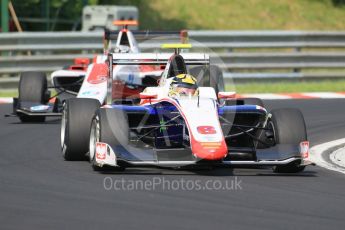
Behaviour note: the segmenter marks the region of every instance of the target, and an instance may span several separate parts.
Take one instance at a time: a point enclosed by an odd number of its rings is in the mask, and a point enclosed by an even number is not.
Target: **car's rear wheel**
[[[224,84],[224,80],[222,71],[218,66],[214,65],[210,65],[209,67],[202,66],[198,66],[190,69],[190,74],[197,78],[198,80],[198,84],[201,86],[207,86],[211,87],[215,89],[216,94],[218,94],[218,92],[224,91],[225,87]]]
[[[263,101],[259,98],[244,98],[242,99],[244,104],[247,105],[257,105],[263,107],[264,107],[264,105]]]
[[[46,74],[42,72],[23,72],[20,77],[19,86],[19,94],[18,99],[19,103],[24,102],[31,102],[39,104],[46,104],[49,98],[47,95],[48,94],[47,87],[47,83]],[[19,119],[23,122],[45,122],[45,116],[30,116],[23,114],[19,114]]]
[[[95,99],[85,98],[72,98],[65,101],[62,114],[61,129],[61,145],[63,157],[67,160],[84,160],[86,154],[89,150],[89,140],[90,128],[91,122],[95,112],[100,106],[99,101]]]
[[[215,89],[217,95],[219,91],[220,92],[221,92],[225,90],[224,80],[222,71],[219,67],[214,65],[210,65],[210,86]]]
[[[305,122],[302,114],[300,110],[296,109],[278,109],[271,112],[272,116],[271,120],[274,134],[275,144],[291,144],[298,145],[302,142],[307,140],[307,135]],[[300,166],[298,162],[287,165],[280,166],[276,166],[273,168],[274,172],[281,173],[295,173],[300,172],[304,170],[305,166]]]

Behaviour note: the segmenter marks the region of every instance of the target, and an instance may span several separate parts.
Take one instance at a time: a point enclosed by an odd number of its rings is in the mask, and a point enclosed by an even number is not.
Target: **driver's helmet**
[[[189,74],[178,74],[177,76],[173,77],[173,79],[171,83],[170,92],[171,95],[176,95],[189,96],[187,95],[196,96],[198,92],[198,90],[197,79],[193,76]]]

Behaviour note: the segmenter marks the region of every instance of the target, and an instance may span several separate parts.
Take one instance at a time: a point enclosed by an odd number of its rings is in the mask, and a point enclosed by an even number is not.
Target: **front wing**
[[[147,166],[170,167],[193,166],[203,166],[207,165],[218,166],[229,166],[233,167],[240,166],[276,166],[292,164],[294,163],[303,166],[313,164],[308,159],[309,147],[309,143],[303,142],[298,146],[284,144],[280,144],[269,148],[256,151],[257,159],[255,160],[231,160],[231,154],[238,154],[238,152],[229,153],[223,160],[217,161],[203,161],[194,157],[190,149],[137,149],[133,147],[123,148],[124,147],[114,149],[106,143],[98,142],[96,145],[96,150],[95,163],[99,166],[111,166],[115,167],[125,165],[128,167],[133,166]],[[308,146],[306,150],[306,145]]]
[[[30,102],[22,102],[20,101],[16,98],[14,98],[13,103],[13,115],[21,115],[21,114],[29,116],[50,116],[52,117],[57,116],[61,116],[62,114],[58,104],[56,100],[54,103],[41,104]]]

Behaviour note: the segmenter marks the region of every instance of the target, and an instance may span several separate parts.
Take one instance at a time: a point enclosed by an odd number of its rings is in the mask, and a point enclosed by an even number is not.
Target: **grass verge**
[[[140,14],[140,25],[141,29],[163,29],[167,30],[182,29],[219,29],[242,30],[345,30],[345,25],[344,21],[345,13],[345,6],[333,4],[335,0],[233,0],[191,0],[187,1],[183,0],[177,0],[173,1],[169,0],[110,0],[107,2],[116,2],[117,5],[135,5],[139,8]],[[92,0],[93,2],[102,2],[99,0]]]
[[[0,97],[17,97],[18,95],[18,94],[17,90],[1,90],[0,93]]]
[[[345,79],[343,80],[329,80],[309,81],[305,81],[297,82],[293,81],[267,82],[258,82],[238,83],[235,85],[226,85],[226,90],[231,91],[235,90],[238,94],[249,93],[288,93],[311,92],[345,92]],[[0,92],[0,97],[17,97],[19,93],[15,90],[4,90]]]
[[[239,83],[234,86],[227,85],[226,90],[235,90],[238,94],[245,93],[287,93],[310,92],[345,92],[345,79],[343,80],[329,80],[307,81],[294,82],[290,81],[270,82],[257,82]]]

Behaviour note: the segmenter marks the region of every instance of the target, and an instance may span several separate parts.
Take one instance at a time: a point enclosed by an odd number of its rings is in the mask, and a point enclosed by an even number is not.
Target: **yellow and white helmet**
[[[189,74],[180,74],[176,76],[173,79],[171,84],[175,86],[187,88],[193,89],[197,89],[198,88],[197,83],[197,79],[193,76]]]
[[[174,96],[175,95],[197,95],[198,90],[197,79],[193,76],[189,74],[179,74],[173,78],[172,83],[171,81],[170,95]]]

